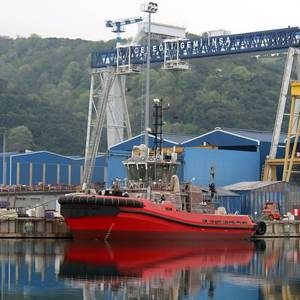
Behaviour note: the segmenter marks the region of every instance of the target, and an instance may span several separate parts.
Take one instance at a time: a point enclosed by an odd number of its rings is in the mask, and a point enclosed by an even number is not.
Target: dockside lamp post
[[[150,53],[151,40],[150,42],[151,34],[151,14],[156,13],[158,9],[158,4],[153,2],[149,2],[148,4],[142,4],[141,7],[141,11],[144,12],[148,13],[148,26],[147,45],[147,49],[146,80],[146,87],[145,108],[145,144],[148,150],[149,144],[149,111],[150,79]]]
[[[6,149],[6,139],[7,129],[5,127],[1,127],[0,130],[0,131],[2,134],[2,185],[5,186],[6,184],[6,165],[5,161]]]

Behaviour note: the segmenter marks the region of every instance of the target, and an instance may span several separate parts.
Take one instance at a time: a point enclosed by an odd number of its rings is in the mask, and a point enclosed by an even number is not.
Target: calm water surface
[[[203,242],[199,244],[166,243],[154,244],[106,244],[91,242],[80,243],[72,241],[52,240],[0,240],[1,280],[1,300],[14,299],[167,299],[240,299],[244,300],[269,299],[300,299],[300,239],[267,239],[255,243],[237,242]]]

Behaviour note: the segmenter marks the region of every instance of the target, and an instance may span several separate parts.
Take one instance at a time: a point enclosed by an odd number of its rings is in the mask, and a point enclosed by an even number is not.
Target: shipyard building
[[[210,168],[214,168],[216,185],[220,187],[243,181],[257,181],[261,179],[264,163],[270,149],[272,133],[267,132],[220,128],[215,129],[199,136],[193,136],[165,134],[163,140],[162,147],[170,151],[175,147],[180,164],[177,173],[181,181],[188,181],[200,185],[208,185],[210,180]],[[75,156],[66,156],[46,151],[32,151],[23,153],[5,153],[0,161],[0,182],[3,184],[16,185],[59,184],[80,185],[83,174],[84,158]],[[92,182],[110,186],[114,180],[126,180],[126,170],[122,162],[130,157],[133,146],[144,143],[144,135],[141,134],[110,147],[106,155],[97,156]],[[281,134],[279,145],[278,156],[283,158],[285,137]],[[154,136],[149,135],[149,146],[152,147],[154,143]]]
[[[12,152],[1,154],[0,166],[1,170],[0,176],[0,180],[3,185],[26,185],[28,186],[41,184],[48,185],[79,185],[83,174],[84,158],[75,156],[66,156],[46,151],[30,151],[23,153],[16,153]],[[98,183],[104,183],[105,156],[101,155],[96,158],[95,167],[92,180]]]
[[[167,152],[176,150],[179,164],[177,174],[181,182],[191,182],[202,187],[203,191],[208,191],[208,186],[211,181],[211,169],[214,169],[214,181],[217,187],[216,205],[225,207],[228,212],[239,212],[253,215],[255,211],[259,211],[266,200],[271,199],[278,202],[284,211],[289,211],[291,203],[296,203],[300,197],[300,188],[296,185],[279,182],[260,182],[263,171],[263,166],[270,149],[272,133],[268,132],[243,130],[223,128],[217,128],[198,136],[193,136],[165,134],[163,139],[162,146]],[[46,185],[66,185],[79,186],[82,181],[84,162],[84,158],[77,156],[66,156],[46,151],[33,151],[22,153],[5,153],[0,161],[0,181],[3,185],[19,186]],[[116,180],[126,184],[127,174],[123,161],[130,157],[133,146],[143,144],[145,135],[141,134],[110,147],[106,154],[97,156],[92,182],[97,185],[110,187]],[[281,134],[279,143],[278,156],[284,157],[285,136]],[[149,135],[149,146],[154,147],[154,136]]]
[[[177,147],[180,166],[178,170],[178,175],[181,181],[188,181],[200,185],[208,185],[210,180],[210,170],[212,166],[215,171],[215,182],[217,186],[224,186],[238,182],[245,181],[256,181],[260,180],[265,160],[269,152],[271,143],[272,136],[272,132],[255,131],[234,129],[217,128],[199,136],[185,136],[165,134],[163,142],[163,148],[168,148]],[[122,162],[131,155],[131,150],[134,145],[138,145],[144,142],[144,136],[141,134],[111,147],[108,150],[107,162],[108,172],[107,182],[109,186],[116,178],[121,179],[126,178],[126,171]],[[278,153],[279,157],[283,157],[284,153],[284,148],[285,136],[281,135],[279,143]],[[152,146],[154,141],[154,137],[150,135],[149,140],[149,145]]]

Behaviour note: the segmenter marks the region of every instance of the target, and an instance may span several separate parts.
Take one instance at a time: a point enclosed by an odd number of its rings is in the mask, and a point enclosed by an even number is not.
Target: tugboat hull
[[[75,238],[93,238],[103,240],[170,240],[203,239],[245,239],[250,237],[255,233],[256,225],[248,216],[240,215],[227,215],[192,213],[177,210],[175,206],[170,203],[157,204],[145,199],[99,196],[87,196],[65,196],[60,199],[63,214],[71,232]]]

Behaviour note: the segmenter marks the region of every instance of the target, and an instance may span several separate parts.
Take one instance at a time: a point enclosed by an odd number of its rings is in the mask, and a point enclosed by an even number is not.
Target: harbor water
[[[122,244],[102,243],[90,241],[85,243],[69,240],[49,240],[33,239],[29,240],[7,239],[0,239],[1,281],[1,300],[24,299],[136,299],[241,299],[245,300],[278,299],[300,299],[300,240],[295,238],[285,239],[270,239],[253,242],[223,242],[209,241],[185,244],[179,243],[130,243]]]

